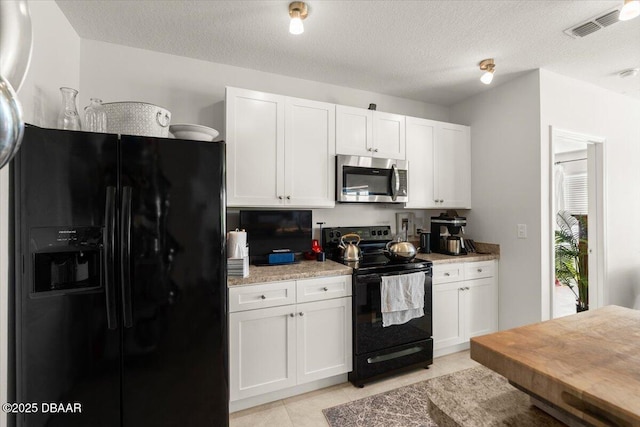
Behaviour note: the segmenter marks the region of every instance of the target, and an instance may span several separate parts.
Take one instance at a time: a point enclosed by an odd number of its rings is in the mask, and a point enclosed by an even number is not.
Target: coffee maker
[[[431,217],[431,251],[449,255],[464,255],[468,253],[466,248],[464,239],[462,236],[464,233],[464,226],[466,226],[466,217],[458,216],[455,211],[447,211],[447,213],[442,213],[437,217]]]

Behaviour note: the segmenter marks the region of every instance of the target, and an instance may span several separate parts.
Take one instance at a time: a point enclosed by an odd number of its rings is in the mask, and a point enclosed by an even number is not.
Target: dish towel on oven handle
[[[381,285],[381,307],[383,327],[406,323],[412,319],[424,316],[425,272],[416,272],[416,273],[382,276]]]

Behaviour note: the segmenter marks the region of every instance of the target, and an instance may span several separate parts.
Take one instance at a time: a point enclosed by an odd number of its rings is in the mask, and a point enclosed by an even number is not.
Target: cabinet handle
[[[466,290],[470,290],[470,288],[468,287],[463,288]]]
[[[377,152],[379,151],[379,150],[377,148],[372,151]]]
[[[440,199],[440,203],[443,203],[444,201],[444,199]]]
[[[464,289],[465,288],[461,287],[457,289],[460,291],[464,291]]]
[[[286,196],[287,201],[288,200],[292,199],[291,198],[290,194],[289,196]]]
[[[371,148],[367,148],[367,151],[371,152],[373,149]]]
[[[477,271],[477,272],[481,273],[483,271],[482,268],[478,268]]]
[[[304,313],[303,312],[299,312],[299,316],[304,316]]]
[[[278,199],[281,200],[284,198],[282,196],[278,196]]]
[[[448,276],[446,277],[450,276],[450,273],[446,272],[445,271],[444,276]]]
[[[323,289],[325,292],[329,290],[328,287],[324,287]]]
[[[265,295],[261,295],[261,299],[265,300],[266,298],[266,296]]]
[[[290,317],[294,318],[293,317],[296,315],[294,313],[290,313]]]

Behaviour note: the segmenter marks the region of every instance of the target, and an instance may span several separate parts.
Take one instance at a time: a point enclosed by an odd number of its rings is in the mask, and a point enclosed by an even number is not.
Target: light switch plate
[[[527,237],[527,225],[525,224],[518,224],[517,227],[517,237],[520,239],[526,239]]]

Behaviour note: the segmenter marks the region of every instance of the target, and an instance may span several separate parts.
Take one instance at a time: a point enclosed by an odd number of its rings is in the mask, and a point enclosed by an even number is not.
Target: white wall
[[[541,320],[541,255],[540,248],[541,226],[540,191],[540,116],[539,73],[535,71],[522,77],[491,89],[453,106],[451,110],[451,117],[454,122],[471,126],[472,192],[473,208],[468,215],[468,232],[480,241],[500,243],[501,251],[499,279],[499,328],[505,329]],[[527,224],[528,239],[517,239],[517,224]]]
[[[18,99],[22,103],[25,121],[41,126],[53,127],[56,123],[61,100],[59,86],[79,87],[80,39],[58,7],[52,0],[29,1],[33,32],[33,47],[31,63],[26,79],[18,95]],[[7,370],[7,309],[8,275],[8,188],[8,166],[0,170],[0,402],[7,402],[6,376]],[[6,426],[5,413],[0,413],[0,427]]]
[[[640,309],[640,170],[638,163],[640,156],[640,100],[612,92],[593,85],[559,75],[545,70],[541,70],[541,122],[542,148],[548,152],[550,145],[548,126],[605,138],[605,210],[606,214],[605,235],[605,254],[606,260],[604,304],[615,304]],[[548,200],[548,186],[543,186],[542,201]]]
[[[83,39],[81,43],[80,82],[81,107],[87,105],[90,97],[100,97],[104,102],[127,101],[143,101],[163,106],[172,112],[172,123],[195,123],[213,127],[222,132],[224,125],[224,104],[225,86],[232,86],[321,101],[367,108],[370,103],[377,103],[378,110],[444,121],[449,121],[449,108],[391,96],[237,67],[107,43]]]
[[[33,46],[32,57],[27,77],[18,95],[23,107],[25,121],[42,127],[56,127],[57,117],[62,105],[62,100],[59,88],[65,86],[78,89],[80,84],[80,39],[54,1],[47,0],[29,2],[32,20],[33,36]]]

